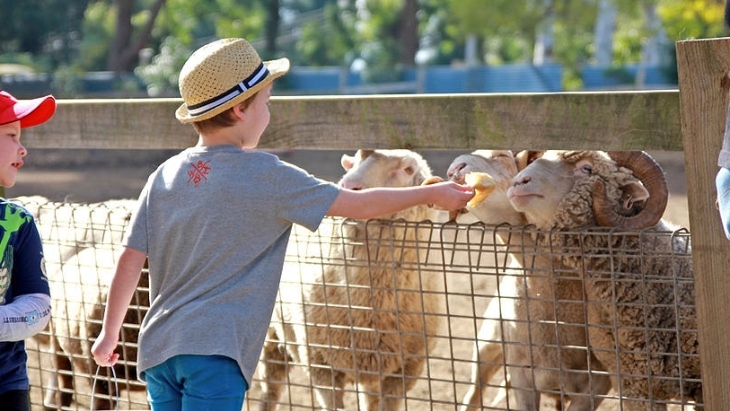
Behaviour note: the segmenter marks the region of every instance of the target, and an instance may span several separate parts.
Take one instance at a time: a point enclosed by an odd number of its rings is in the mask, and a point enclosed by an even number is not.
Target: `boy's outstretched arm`
[[[114,352],[117,346],[123,321],[133,295],[136,289],[147,255],[141,251],[125,246],[117,263],[116,270],[109,289],[106,308],[101,332],[92,347],[92,354],[97,364],[103,366],[113,366],[119,358],[119,354]]]
[[[327,213],[328,216],[338,216],[359,219],[368,219],[394,213],[420,204],[434,204],[437,208],[451,211],[462,209],[475,193],[473,188],[448,181],[429,185],[400,188],[373,188],[361,190],[342,189]]]

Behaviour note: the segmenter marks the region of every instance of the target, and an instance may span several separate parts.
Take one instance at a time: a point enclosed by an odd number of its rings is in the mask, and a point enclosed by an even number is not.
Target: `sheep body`
[[[108,286],[111,281],[118,252],[108,248],[86,248],[62,263],[60,269],[49,277],[53,299],[51,329],[51,343],[56,376],[51,378],[45,401],[46,407],[53,408],[59,405],[68,407],[73,400],[74,384],[73,375],[86,376],[91,387],[96,369],[90,350],[94,338],[100,333]],[[137,292],[133,298],[130,309],[125,316],[122,334],[121,355],[124,360],[117,363],[115,370],[118,379],[133,382],[137,380],[136,367],[128,363],[136,361],[137,328],[129,325],[140,324],[149,305],[148,295],[144,292]],[[110,380],[111,372],[106,369],[96,383],[95,390],[96,398],[92,409],[104,409],[114,405],[113,399],[116,394]],[[125,384],[129,389],[143,390],[144,386],[138,383]],[[139,286],[146,288],[146,274],[142,279]]]
[[[543,230],[536,235],[537,242],[562,264],[573,269],[583,280],[587,298],[588,332],[590,349],[608,371],[621,397],[623,409],[630,411],[641,410],[664,411],[667,401],[679,399],[702,403],[702,392],[692,269],[689,261],[671,259],[667,256],[691,252],[688,237],[659,234],[674,231],[678,228],[663,220],[646,227],[651,233],[622,232],[614,234],[599,230],[577,234],[575,230],[597,225],[598,194],[594,190],[598,180],[614,210],[624,214],[627,219],[637,216],[637,203],[646,202],[642,207],[651,208],[648,202],[664,199],[652,199],[647,186],[642,185],[629,168],[619,166],[607,153],[596,151],[555,151],[547,153],[518,174],[509,195],[514,207],[525,214],[527,220]],[[640,252],[653,251],[649,256]]]
[[[586,372],[592,363],[593,369],[600,370],[597,359],[588,353],[582,312],[583,294],[582,284],[574,279],[555,277],[549,273],[554,266],[552,262],[540,257],[529,258],[524,254],[531,249],[531,242],[521,229],[513,230],[496,228],[496,233],[514,254],[510,265],[500,272],[499,297],[491,300],[484,314],[484,321],[479,330],[472,368],[472,385],[464,397],[462,410],[481,407],[486,384],[501,370],[506,369],[515,396],[514,409],[539,409],[541,392],[561,403],[565,397],[571,400],[568,410],[594,410],[601,402],[601,396],[610,390],[610,380],[599,374]],[[506,195],[518,170],[518,160],[509,152],[478,150],[471,154],[458,157],[452,162],[448,174],[458,180],[471,171],[488,172],[495,180],[495,190],[487,199],[469,211],[486,224],[497,224],[507,222],[513,225],[522,224],[524,217],[511,206]],[[526,274],[524,267],[529,267],[531,272]]]
[[[383,218],[395,221],[390,224],[374,221],[363,222],[343,221],[332,226],[333,230],[322,236],[325,247],[307,250],[314,254],[314,264],[286,265],[278,303],[263,351],[261,368],[263,397],[262,410],[275,409],[282,387],[278,382],[286,378],[286,360],[305,364],[320,407],[324,409],[340,409],[344,407],[343,390],[346,384],[356,384],[363,407],[369,410],[381,409],[396,410],[401,406],[404,394],[414,386],[423,370],[428,353],[436,346],[432,336],[438,336],[444,310],[443,294],[436,292],[442,288],[443,279],[416,267],[427,260],[428,246],[432,233],[430,229],[419,229],[408,223],[436,218],[436,210],[420,205]],[[395,187],[419,185],[431,176],[431,170],[419,154],[406,150],[377,150],[373,152],[360,150],[355,158],[343,155],[343,165],[347,172],[340,182],[342,186],[356,189],[382,186]],[[302,246],[293,245],[300,252]],[[294,276],[292,283],[285,280]]]
[[[100,331],[107,289],[113,275],[118,247],[135,200],[111,200],[101,203],[84,204],[51,202],[42,197],[19,197],[13,200],[30,207],[35,217],[44,246],[44,261],[51,289],[52,307],[52,317],[47,333],[38,334],[33,338],[40,346],[50,348],[55,371],[48,382],[44,404],[46,408],[69,407],[74,399],[74,375],[83,375],[91,382],[96,369],[90,350],[93,339]],[[140,324],[140,311],[130,310],[125,318],[125,326],[123,330],[123,356],[126,360],[115,368],[120,379],[136,380],[136,370],[134,366],[125,366],[126,361],[136,361],[136,349],[126,344],[137,344],[137,329],[126,324]],[[116,393],[109,391],[109,381],[106,374],[96,384],[94,409],[107,408],[114,405],[109,398]],[[139,305],[143,314],[149,305],[148,297],[143,292],[136,294],[131,305]],[[143,386],[137,382],[129,387],[141,390]],[[140,287],[146,287],[146,274],[141,281]]]

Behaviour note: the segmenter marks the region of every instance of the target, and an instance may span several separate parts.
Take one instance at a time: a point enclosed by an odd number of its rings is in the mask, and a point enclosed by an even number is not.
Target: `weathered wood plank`
[[[692,229],[693,261],[697,301],[704,396],[707,411],[726,410],[730,401],[730,329],[728,322],[730,316],[730,305],[726,302],[730,291],[728,276],[730,272],[730,242],[724,237],[718,212],[715,207],[716,192],[714,178],[718,169],[717,160],[720,149],[728,111],[728,99],[730,63],[730,39],[679,41],[677,47],[681,108],[681,116],[684,144],[690,225]]]
[[[647,92],[429,95],[273,97],[270,105],[272,120],[260,144],[261,148],[354,150],[360,148],[467,149],[552,149],[635,149],[682,151],[678,91],[653,91]],[[58,148],[161,149],[182,148],[195,144],[197,137],[190,126],[179,124],[173,113],[181,101],[177,99],[138,99],[134,100],[61,100],[56,115],[49,123],[24,131],[24,140],[29,148]]]

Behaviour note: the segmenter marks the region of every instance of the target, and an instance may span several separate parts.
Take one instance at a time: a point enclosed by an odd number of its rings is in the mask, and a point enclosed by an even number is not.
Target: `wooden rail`
[[[260,144],[262,148],[354,150],[360,148],[469,149],[576,149],[684,151],[693,249],[706,411],[725,410],[730,401],[730,244],[724,237],[715,205],[714,176],[728,109],[730,58],[730,39],[682,41],[677,44],[680,91],[520,94],[274,97],[271,102],[272,121]],[[181,101],[177,99],[146,99],[142,100],[67,100],[59,102],[58,112],[48,124],[24,131],[23,141],[31,148],[162,149],[182,148],[195,144],[197,139],[191,127],[177,122],[173,113]]]
[[[517,149],[531,148],[642,149],[682,151],[679,98],[677,90],[648,92],[438,95],[273,97],[270,106],[272,121],[260,144],[261,148],[318,149],[349,150],[361,148],[466,149],[488,148]],[[179,124],[173,113],[182,101],[175,99],[145,99],[141,100],[60,100],[57,113],[48,124],[24,131],[24,140],[30,148],[60,148],[160,149],[181,148],[195,144],[197,138],[189,125]]]

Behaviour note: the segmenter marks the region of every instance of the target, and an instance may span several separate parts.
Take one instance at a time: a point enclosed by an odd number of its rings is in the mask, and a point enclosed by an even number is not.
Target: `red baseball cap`
[[[55,112],[56,108],[55,98],[51,95],[29,100],[18,100],[6,91],[0,91],[0,125],[9,123],[20,120],[21,129],[42,124],[51,118]]]

